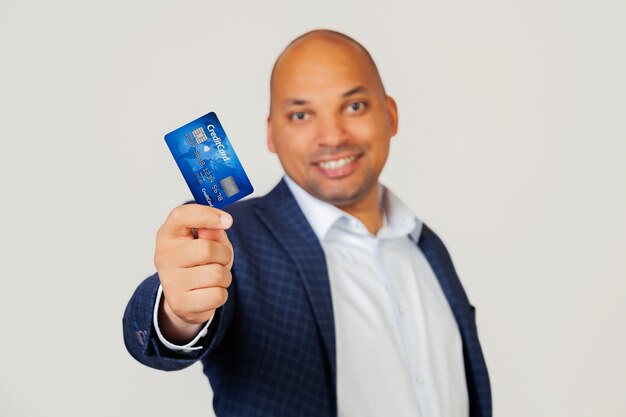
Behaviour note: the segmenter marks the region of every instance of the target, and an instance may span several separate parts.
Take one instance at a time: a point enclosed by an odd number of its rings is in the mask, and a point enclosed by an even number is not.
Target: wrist
[[[158,317],[159,325],[161,332],[166,339],[176,344],[186,344],[192,340],[199,333],[203,326],[203,324],[188,323],[179,317],[172,311],[164,297],[161,297],[159,308]]]

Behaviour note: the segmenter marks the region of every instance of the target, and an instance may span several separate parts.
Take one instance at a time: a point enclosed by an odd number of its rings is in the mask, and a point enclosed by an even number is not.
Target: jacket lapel
[[[318,239],[287,186],[282,179],[279,184],[267,195],[259,200],[255,205],[255,211],[270,232],[292,260],[302,280],[322,338],[325,349],[327,353],[332,374],[333,392],[336,385],[335,331],[330,287],[325,256]]]
[[[467,318],[467,312],[469,308],[469,302],[464,292],[460,293],[458,285],[453,285],[453,282],[457,282],[456,273],[452,268],[452,263],[445,249],[439,241],[433,237],[433,232],[424,224],[418,242],[419,247],[428,261],[442,289],[451,308],[464,340],[467,340],[467,328],[466,324]]]
[[[448,252],[443,243],[428,226],[424,225],[418,244],[431,266],[451,307],[463,340],[463,349],[467,384],[470,403],[470,416],[491,416],[491,397],[488,374],[478,338],[473,309],[461,285]]]

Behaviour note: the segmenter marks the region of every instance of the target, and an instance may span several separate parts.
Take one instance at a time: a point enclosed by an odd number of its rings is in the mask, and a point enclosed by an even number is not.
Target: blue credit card
[[[218,208],[224,207],[252,193],[253,188],[224,130],[215,113],[211,112],[165,135],[165,140],[197,203]]]

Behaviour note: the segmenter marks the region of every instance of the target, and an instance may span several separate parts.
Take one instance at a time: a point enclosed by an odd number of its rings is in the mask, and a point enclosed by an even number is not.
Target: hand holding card
[[[225,232],[232,224],[231,216],[219,209],[252,193],[253,189],[215,113],[209,113],[166,135],[165,140],[197,203],[176,207],[170,214],[157,234],[155,263],[163,291],[163,303],[159,308],[159,327],[166,339],[174,343],[184,344],[196,335],[204,323],[212,317],[216,309],[225,303],[228,297],[227,289],[232,281],[231,270],[233,259],[233,249]]]

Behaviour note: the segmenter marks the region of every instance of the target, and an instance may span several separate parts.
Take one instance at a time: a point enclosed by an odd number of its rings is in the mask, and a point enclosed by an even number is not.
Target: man
[[[363,46],[341,33],[321,30],[308,33],[294,40],[276,60],[271,79],[271,102],[267,133],[268,149],[277,154],[287,176],[267,196],[238,203],[224,211],[191,204],[175,208],[157,233],[155,260],[158,273],[143,282],[132,297],[124,317],[124,339],[130,353],[143,364],[165,370],[182,369],[200,359],[214,391],[214,408],[217,416],[492,416],[489,381],[478,339],[473,310],[458,279],[444,245],[430,229],[414,217],[402,202],[378,182],[398,125],[396,102],[386,94],[375,64]]]

